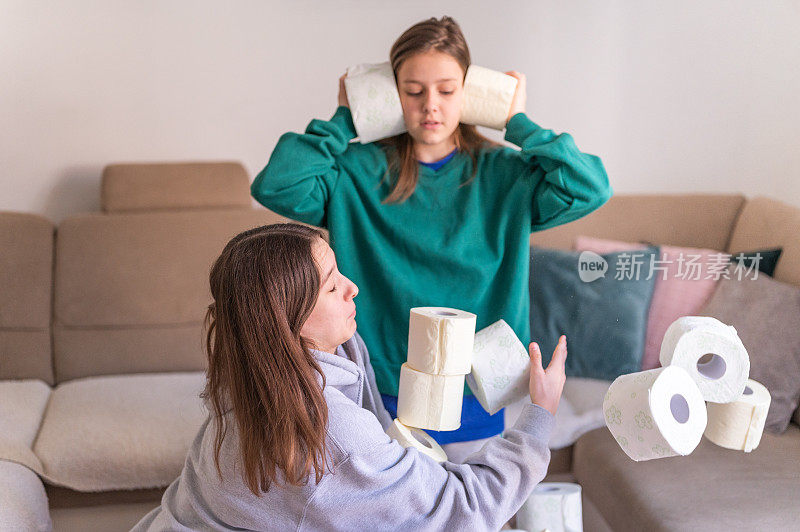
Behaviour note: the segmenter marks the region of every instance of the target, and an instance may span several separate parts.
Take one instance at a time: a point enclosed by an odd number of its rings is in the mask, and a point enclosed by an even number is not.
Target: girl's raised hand
[[[555,416],[565,381],[565,362],[567,354],[566,336],[562,335],[560,338],[548,367],[544,369],[542,365],[542,358],[539,346],[534,342],[529,345],[529,350],[531,361],[530,379],[529,386],[531,401],[547,410]]]
[[[504,73],[515,78],[518,80],[517,86],[513,97],[509,114],[506,119],[506,123],[516,114],[520,112],[525,112],[526,106],[526,76],[518,71],[509,71]]]
[[[349,108],[349,102],[347,96],[344,81],[347,75],[345,72],[339,79],[339,83],[338,106],[344,106]]]

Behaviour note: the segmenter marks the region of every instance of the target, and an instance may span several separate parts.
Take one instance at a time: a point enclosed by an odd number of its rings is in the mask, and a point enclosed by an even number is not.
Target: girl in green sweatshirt
[[[436,306],[457,308],[477,314],[477,330],[503,318],[526,345],[530,339],[528,282],[531,233],[573,221],[599,208],[613,193],[600,158],[579,151],[569,133],[557,134],[534,123],[525,113],[525,76],[515,71],[506,72],[519,80],[506,125],[505,139],[521,150],[497,144],[478,134],[475,127],[459,123],[463,99],[463,81],[471,58],[459,26],[449,16],[420,22],[403,33],[393,45],[390,55],[408,132],[369,144],[350,143],[357,136],[341,76],[338,108],[329,121],[313,119],[303,134],[287,133],[280,138],[267,164],[252,183],[251,194],[263,205],[284,216],[328,229],[341,272],[361,287],[358,310],[360,332],[370,352],[378,386],[387,409],[395,416],[400,367],[406,361],[409,314],[411,307]],[[503,411],[490,417],[466,387],[460,430],[430,434],[442,444],[482,439],[503,432]]]

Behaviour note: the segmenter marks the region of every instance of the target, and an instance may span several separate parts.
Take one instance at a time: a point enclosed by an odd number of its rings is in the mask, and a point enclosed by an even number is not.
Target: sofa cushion
[[[631,461],[605,427],[582,436],[575,445],[572,471],[583,488],[585,496],[594,502],[612,529],[616,531],[667,531],[686,530],[709,531],[746,530],[795,530],[800,519],[800,506],[796,497],[800,490],[800,428],[792,426],[781,436],[765,433],[758,448],[749,453],[724,449],[703,438],[691,455],[638,462]]]
[[[50,387],[41,380],[12,380],[10,381],[0,381],[0,460],[12,461],[25,466],[36,472],[41,472],[42,468],[41,463],[33,452],[33,446],[41,424],[51,391]]]
[[[530,242],[534,245],[562,249],[571,249],[576,236],[583,235],[632,242],[647,241],[676,246],[725,250],[734,224],[746,198],[740,194],[617,194],[597,210],[576,221],[532,234]],[[749,246],[742,249],[752,249],[759,246]]]
[[[51,222],[40,216],[22,213],[2,212],[0,219],[0,379],[24,379],[37,378],[53,384],[52,355],[50,336],[54,227]]]
[[[800,400],[800,288],[777,281],[766,275],[758,273],[745,275],[733,274],[736,269],[732,265],[730,279],[722,279],[712,298],[699,314],[714,317],[735,328],[750,356],[750,377],[767,387],[772,398],[766,422],[766,429],[778,433],[785,430]]]
[[[774,279],[800,287],[800,240],[797,236],[800,232],[800,208],[771,198],[757,197],[746,202],[732,232],[727,250],[733,254],[748,250],[779,247],[783,249],[774,273]]]
[[[566,360],[566,372],[568,376],[612,380],[622,374],[639,370],[644,347],[647,316],[656,277],[647,278],[647,267],[659,251],[655,247],[644,251],[613,253],[600,256],[606,261],[607,271],[589,281],[584,281],[579,252],[543,248],[531,246],[530,288],[531,306],[531,337],[540,344],[544,365],[548,364],[561,334],[566,334],[569,354]]]
[[[210,267],[230,238],[249,228],[283,220],[267,210],[200,210],[193,212],[168,212],[144,214],[82,215],[67,219],[60,225],[57,241],[55,294],[54,351],[57,382],[93,375],[174,371],[194,371],[205,369],[201,323],[211,298],[208,285]]]
[[[103,171],[101,189],[101,205],[104,212],[120,212],[196,208],[250,208],[252,201],[250,195],[248,174],[239,162],[182,162],[178,163],[134,163],[108,165]]]
[[[62,383],[53,392],[34,450],[41,460],[47,482],[81,491],[98,491],[161,487],[167,485],[179,475],[191,443],[207,414],[199,395],[205,383],[204,372],[157,374],[93,377]]]
[[[656,277],[653,295],[648,313],[645,349],[642,359],[641,370],[647,370],[660,367],[659,357],[661,345],[667,329],[678,317],[696,314],[711,296],[717,283],[717,278],[710,272],[717,265],[722,272],[726,271],[728,256],[721,252],[709,249],[669,246],[660,246],[659,267],[664,269],[653,272]],[[601,254],[616,251],[646,249],[646,244],[633,243],[579,236],[574,243],[577,251],[589,250]]]

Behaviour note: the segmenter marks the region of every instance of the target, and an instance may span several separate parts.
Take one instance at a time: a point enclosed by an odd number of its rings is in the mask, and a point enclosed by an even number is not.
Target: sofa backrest
[[[750,251],[780,246],[783,250],[774,273],[774,279],[800,287],[800,209],[777,200],[761,197],[756,197],[745,204],[736,222],[727,251],[732,254],[744,251]]]
[[[48,219],[33,214],[4,212],[0,214],[0,380],[39,378],[50,384],[54,383],[50,334],[52,286],[54,226]]]
[[[613,195],[607,203],[595,211],[576,221],[532,234],[531,245],[571,250],[576,236],[581,235],[632,242],[644,241],[675,246],[707,248],[723,251],[727,249],[729,239],[738,215],[745,202],[745,196],[736,194],[683,194],[679,195],[657,194]]]
[[[206,363],[203,348],[202,323],[210,298],[208,277],[211,265],[229,239],[245,229],[285,220],[266,209],[251,209],[249,197],[249,182],[240,165],[228,166],[232,174],[245,175],[244,179],[226,177],[224,170],[218,167],[219,179],[191,178],[193,169],[208,170],[202,165],[126,165],[104,173],[103,202],[107,214],[89,214],[71,217],[60,224],[56,241],[54,317],[54,361],[56,382],[94,375],[172,371],[204,370]],[[222,204],[216,205],[208,188],[217,189],[219,180],[240,190],[221,195]],[[136,196],[135,212],[119,212],[120,206],[133,204],[119,195]],[[155,188],[181,192],[165,203],[165,194],[139,190]],[[247,204],[231,207],[229,199],[245,194]],[[110,174],[116,182],[112,186],[104,182]]]

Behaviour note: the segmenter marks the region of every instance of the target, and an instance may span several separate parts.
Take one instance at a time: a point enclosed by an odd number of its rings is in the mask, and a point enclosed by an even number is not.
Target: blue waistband
[[[474,395],[464,396],[462,405],[461,424],[459,429],[452,431],[437,431],[424,429],[430,435],[440,444],[474,440],[486,438],[499,434],[504,430],[504,411],[502,410],[492,415],[485,411]],[[384,406],[394,419],[397,415],[397,397],[381,394]]]

